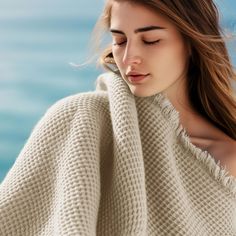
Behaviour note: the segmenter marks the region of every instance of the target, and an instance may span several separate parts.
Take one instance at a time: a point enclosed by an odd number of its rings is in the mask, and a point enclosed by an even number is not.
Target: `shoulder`
[[[70,138],[85,140],[91,140],[91,136],[97,139],[100,136],[105,143],[110,143],[109,138],[112,133],[112,129],[107,94],[104,92],[85,92],[68,96],[61,99],[52,104],[44,114],[34,126],[30,133],[22,153],[29,149],[33,152],[38,148],[41,150],[49,150],[62,147]],[[77,139],[74,143],[78,143]]]
[[[49,107],[48,111],[51,110],[71,111],[77,110],[81,107],[85,107],[89,109],[92,108],[102,112],[104,109],[106,110],[109,104],[107,92],[99,91],[100,92],[94,91],[91,91],[87,92],[83,92],[71,95],[63,98],[57,101]]]
[[[49,107],[41,118],[36,124],[31,132],[33,136],[34,135],[38,136],[39,133],[42,137],[49,133],[53,136],[60,136],[69,130],[75,132],[84,133],[84,131],[98,129],[105,132],[111,133],[111,123],[110,108],[109,101],[108,92],[105,86],[105,79],[107,78],[106,74],[102,74],[97,78],[96,83],[96,89],[93,91],[82,92],[71,95],[60,99],[55,102]]]
[[[71,95],[63,98],[57,101],[48,108],[44,116],[51,117],[57,116],[70,119],[70,117],[74,116],[77,112],[79,114],[88,113],[94,113],[98,115],[104,115],[105,113],[109,113],[109,105],[108,96],[106,92],[89,91]]]
[[[52,132],[56,132],[56,131],[64,129],[66,126],[70,126],[73,121],[83,122],[88,125],[93,125],[94,121],[96,121],[96,125],[100,124],[105,122],[106,124],[110,119],[109,104],[108,97],[107,93],[103,91],[90,91],[88,92],[84,92],[71,95],[63,98],[57,101],[50,106],[35,126],[34,129],[41,130],[52,130]]]
[[[99,75],[95,81],[95,90],[93,91],[82,92],[65,97],[59,100],[49,107],[46,112],[45,116],[60,116],[64,118],[70,119],[78,114],[79,116],[86,115],[101,116],[105,117],[110,118],[110,114],[109,99],[108,94],[107,83],[113,75],[111,72],[106,72]]]

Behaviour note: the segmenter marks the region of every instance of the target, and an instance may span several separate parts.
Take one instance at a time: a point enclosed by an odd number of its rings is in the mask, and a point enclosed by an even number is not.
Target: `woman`
[[[0,186],[0,235],[123,235],[132,236],[164,235],[209,236],[236,235],[236,108],[231,82],[236,79],[220,30],[217,9],[213,1],[155,1],[107,0],[102,14],[95,29],[102,29],[101,26],[110,31],[113,44],[108,46],[101,58],[102,65],[111,71],[98,76],[96,83],[96,90],[70,96],[59,101],[50,108],[34,129],[30,137],[15,163]]]

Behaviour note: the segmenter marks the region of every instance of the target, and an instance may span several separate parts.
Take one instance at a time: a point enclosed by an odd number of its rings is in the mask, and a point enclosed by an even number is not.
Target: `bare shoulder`
[[[226,134],[207,120],[201,117],[197,117],[191,122],[193,122],[189,129],[190,135],[190,139],[193,144],[203,150],[206,150],[217,162],[220,161],[221,166],[226,166],[226,168],[230,174],[236,177],[236,140],[233,139]]]
[[[209,148],[209,152],[216,160],[217,161],[219,160],[221,164],[221,165],[226,166],[227,171],[232,175],[236,177],[236,141],[234,140],[228,139],[230,140],[218,140],[212,143]]]

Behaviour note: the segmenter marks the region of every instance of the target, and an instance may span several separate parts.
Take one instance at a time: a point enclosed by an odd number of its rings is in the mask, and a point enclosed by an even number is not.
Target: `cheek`
[[[112,48],[112,52],[115,59],[117,60],[121,60],[123,53],[122,55],[122,50],[120,49],[116,49]]]
[[[119,69],[121,69],[123,66],[122,60],[123,58],[123,54],[121,50],[114,49],[116,50],[112,49],[112,51],[115,62]]]
[[[186,59],[186,52],[184,48],[180,45],[173,47],[171,47],[169,46],[161,49],[157,52],[155,53],[155,57],[153,57],[154,59],[152,60],[155,67],[159,72],[174,74],[181,72],[185,67]]]
[[[186,49],[182,46],[180,46],[174,51],[173,56],[174,54],[172,61],[173,59],[173,64],[175,67],[176,71],[179,71],[180,73],[185,69],[186,65],[187,56]]]

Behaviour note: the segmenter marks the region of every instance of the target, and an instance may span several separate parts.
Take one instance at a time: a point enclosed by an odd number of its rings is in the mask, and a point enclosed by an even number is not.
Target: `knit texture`
[[[96,79],[96,90],[76,94],[62,99],[53,104],[35,126],[17,159],[0,186],[0,236],[6,236],[126,236],[236,236],[236,178],[227,172],[227,167],[220,164],[207,152],[192,144],[185,130],[179,122],[179,114],[164,94],[160,93],[147,97],[137,97],[132,94],[128,86],[122,78],[110,72],[102,74]]]

